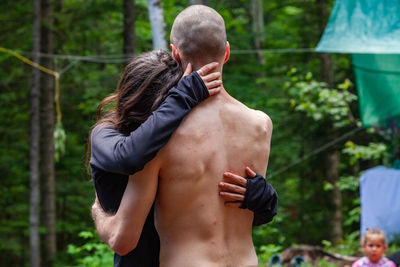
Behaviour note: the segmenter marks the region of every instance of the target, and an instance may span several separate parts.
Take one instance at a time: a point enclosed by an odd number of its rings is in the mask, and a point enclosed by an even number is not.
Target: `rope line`
[[[277,175],[282,173],[295,166],[302,162],[319,153],[325,150],[339,142],[350,136],[364,128],[362,127],[358,127],[354,129],[331,141],[318,148],[294,162],[293,163],[281,168],[269,175],[267,175],[266,179],[269,179]]]
[[[55,54],[39,53],[39,57],[55,59],[71,60],[78,61],[84,61],[94,63],[114,63],[116,64],[121,63],[125,61],[125,59],[124,55],[118,55],[120,54],[112,55],[107,55],[87,56],[71,55]]]
[[[265,53],[297,53],[312,52],[316,52],[314,48],[284,48],[282,49],[260,49],[240,50],[230,50],[231,54],[248,54]]]
[[[61,123],[61,112],[59,96],[60,96],[60,81],[59,83],[60,78],[60,74],[56,71],[47,68],[37,63],[32,61],[29,59],[10,49],[4,48],[5,47],[0,47],[0,52],[3,52],[8,53],[17,58],[23,62],[46,73],[51,75],[54,76],[55,80],[55,97],[54,102],[55,100],[57,119],[57,123]]]
[[[95,63],[121,63],[126,61],[124,54],[117,54],[95,55],[87,56],[75,55],[57,54],[39,53],[39,57],[51,58],[69,60],[85,61]],[[297,53],[312,52],[316,52],[314,48],[285,48],[281,49],[267,49],[231,50],[231,54],[246,54],[267,53]],[[27,51],[26,54],[30,54]],[[132,54],[132,59],[134,56]]]
[[[60,74],[60,75],[64,73],[69,69],[75,65],[76,64],[80,62],[76,60],[74,61],[68,65],[59,72]]]
[[[38,63],[34,62],[27,58],[23,56],[12,50],[2,47],[0,47],[0,52],[5,52],[10,54],[19,59],[25,63],[30,65],[42,71],[54,76],[55,77],[59,77],[59,73],[57,72],[40,65]]]

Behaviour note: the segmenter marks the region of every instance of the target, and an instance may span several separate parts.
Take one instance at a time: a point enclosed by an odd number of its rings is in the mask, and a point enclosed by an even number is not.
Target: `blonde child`
[[[368,229],[361,240],[361,246],[362,250],[366,256],[363,257],[353,263],[352,267],[396,267],[394,263],[385,257],[383,257],[387,247],[385,235],[383,231],[376,229]]]

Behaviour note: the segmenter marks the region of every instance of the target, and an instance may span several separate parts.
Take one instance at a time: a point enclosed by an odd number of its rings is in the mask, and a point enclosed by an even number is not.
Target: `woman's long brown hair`
[[[115,93],[103,99],[97,107],[97,121],[93,127],[104,123],[112,126],[123,134],[128,135],[142,124],[159,106],[166,97],[169,90],[178,83],[183,73],[181,67],[178,62],[174,60],[170,54],[164,50],[156,50],[139,55],[135,58],[126,66],[122,75]],[[105,112],[103,111],[105,106],[115,103],[115,107]],[[87,163],[90,157],[90,137],[87,156]]]

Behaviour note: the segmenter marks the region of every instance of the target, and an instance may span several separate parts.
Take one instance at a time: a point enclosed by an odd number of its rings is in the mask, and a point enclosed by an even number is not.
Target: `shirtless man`
[[[202,102],[187,115],[167,144],[144,169],[130,177],[120,206],[116,214],[96,222],[98,233],[117,253],[124,255],[134,248],[139,238],[146,217],[155,199],[155,224],[160,237],[160,266],[257,266],[257,258],[251,236],[253,212],[243,209],[232,209],[225,206],[224,201],[217,196],[218,184],[225,169],[246,177],[244,170],[247,165],[261,175],[266,173],[272,129],[272,122],[266,114],[248,108],[230,96],[224,88],[219,94]],[[195,5],[186,9],[179,14],[174,23],[171,34],[173,56],[185,67],[190,61],[195,70],[209,62],[218,61],[221,74],[223,65],[229,59],[229,45],[226,40],[224,21],[216,11],[206,6]]]

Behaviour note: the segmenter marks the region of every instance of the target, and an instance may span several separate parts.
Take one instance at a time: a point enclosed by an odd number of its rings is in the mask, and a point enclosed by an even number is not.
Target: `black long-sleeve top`
[[[144,165],[152,159],[167,142],[182,120],[194,106],[209,96],[207,88],[198,74],[195,72],[183,78],[174,88],[170,89],[167,97],[157,110],[142,124],[128,136],[121,134],[111,126],[105,125],[98,125],[93,129],[91,137],[91,156],[90,163],[93,181],[99,201],[105,211],[115,213],[119,206],[128,181],[128,176],[143,169]],[[144,225],[137,247],[125,256],[114,254],[114,266],[142,266],[157,267],[159,263],[159,257],[160,241],[154,225],[153,206]],[[269,201],[264,209],[260,209],[263,203],[258,203],[254,221],[254,225],[262,224],[270,221],[276,213],[276,206],[272,207],[270,199],[276,197],[276,193],[272,196],[267,184],[262,186],[262,190],[253,201],[260,201],[260,196]],[[248,183],[247,190],[252,193],[256,191],[257,183]],[[244,200],[251,201],[251,194]],[[251,207],[251,205],[246,205],[242,207]]]

